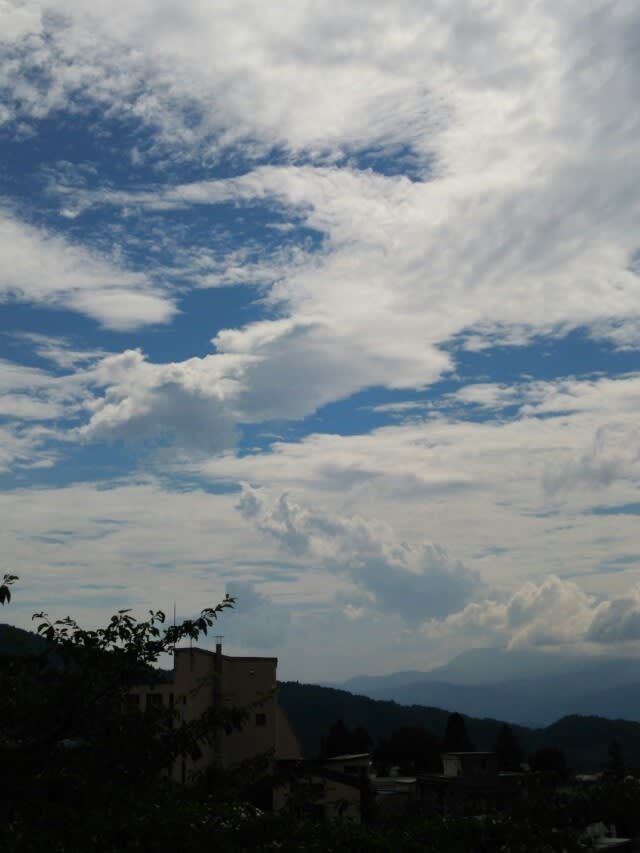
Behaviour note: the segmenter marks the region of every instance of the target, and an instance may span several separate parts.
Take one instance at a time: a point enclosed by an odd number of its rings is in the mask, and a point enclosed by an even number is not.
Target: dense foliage
[[[497,754],[499,771],[519,771],[524,760],[524,754],[519,740],[515,734],[511,726],[505,723],[501,727],[498,733],[494,746],[494,750]]]
[[[197,720],[181,721],[169,707],[154,709],[152,714],[129,712],[127,698],[133,685],[160,677],[153,667],[161,655],[171,651],[180,640],[205,635],[221,613],[233,605],[233,599],[227,596],[221,603],[201,611],[198,617],[166,628],[162,611],[150,611],[147,620],[138,621],[125,609],[114,614],[105,627],[87,631],[69,617],[52,622],[45,613],[35,614],[39,639],[0,656],[0,764],[5,783],[0,802],[0,833],[4,833],[4,848],[27,849],[28,838],[38,850],[38,832],[58,831],[68,840],[78,832],[98,837],[107,825],[119,826],[130,822],[132,803],[140,802],[143,813],[147,796],[155,804],[174,793],[164,777],[179,755],[197,756],[203,742],[211,741],[221,729],[231,730],[242,725],[247,710],[211,708]],[[1,589],[6,590],[17,578],[5,577]],[[232,791],[232,780],[224,779],[224,790]],[[11,601],[5,590],[2,603]]]

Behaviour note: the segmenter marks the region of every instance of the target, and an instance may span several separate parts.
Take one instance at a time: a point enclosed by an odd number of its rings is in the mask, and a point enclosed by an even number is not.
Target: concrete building
[[[176,762],[171,775],[176,781],[187,782],[192,774],[215,763],[226,769],[245,760],[265,755],[272,763],[278,760],[296,760],[301,758],[300,745],[277,700],[276,691],[277,658],[265,657],[234,657],[222,654],[221,644],[217,644],[215,652],[199,648],[179,648],[175,650],[172,681],[138,685],[130,691],[130,703],[144,712],[157,707],[173,707],[179,720],[190,721],[197,719],[211,707],[248,709],[249,716],[241,729],[228,733],[220,732],[211,744],[201,744],[202,755],[195,761],[186,755]]]

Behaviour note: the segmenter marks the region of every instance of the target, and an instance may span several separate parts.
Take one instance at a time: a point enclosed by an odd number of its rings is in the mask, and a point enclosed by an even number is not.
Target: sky
[[[562,654],[636,654],[640,643],[640,146],[640,6],[632,0],[509,1],[473,0],[259,3],[252,0],[0,0],[0,550],[4,570],[21,576],[6,618],[26,628],[35,609],[95,626],[124,606],[142,617],[152,607],[186,618],[230,593],[238,602],[218,626],[229,653],[278,655],[280,677],[315,680],[433,667],[472,647],[537,648]]]

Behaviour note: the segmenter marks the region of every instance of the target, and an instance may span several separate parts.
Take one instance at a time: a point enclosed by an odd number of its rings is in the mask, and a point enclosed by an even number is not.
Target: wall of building
[[[248,710],[248,718],[242,729],[221,737],[221,761],[225,767],[267,752],[271,753],[271,758],[275,758],[277,734],[277,721],[276,674],[277,658],[254,658],[236,657],[222,657],[221,701],[223,707],[240,707]]]
[[[189,722],[199,718],[212,707],[247,709],[248,716],[241,730],[227,734],[221,731],[212,743],[201,743],[201,756],[196,759],[186,756],[177,761],[171,774],[176,781],[186,782],[192,774],[214,763],[227,767],[262,754],[269,754],[274,761],[279,727],[282,731],[290,756],[297,759],[300,754],[296,739],[287,722],[279,720],[276,693],[276,678],[277,658],[233,657],[199,648],[182,648],[174,652],[174,678],[172,683],[138,685],[131,690],[131,703],[143,711],[157,702],[166,707],[173,704],[179,720]]]
[[[298,761],[303,757],[299,740],[292,727],[288,718],[280,705],[276,701],[276,760],[289,762],[294,761]]]

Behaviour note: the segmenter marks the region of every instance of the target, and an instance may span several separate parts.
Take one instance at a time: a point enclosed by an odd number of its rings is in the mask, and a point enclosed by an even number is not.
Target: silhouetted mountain
[[[397,702],[403,705],[418,705],[441,708],[450,711],[459,711],[471,716],[503,718],[509,722],[518,723],[525,725],[545,722],[549,719],[544,715],[540,716],[540,708],[532,705],[527,691],[513,689],[510,684],[500,684],[476,686],[459,685],[436,681],[422,681],[389,689],[366,691],[370,698]]]
[[[535,649],[524,649],[508,650],[501,648],[483,648],[468,650],[456,656],[445,665],[432,669],[425,674],[428,679],[456,684],[476,685],[483,683],[497,683],[519,679],[554,675],[574,671],[591,662],[591,658],[547,652]]]
[[[382,676],[373,676],[361,675],[353,677],[342,683],[322,683],[321,686],[331,687],[365,695],[368,695],[368,690],[377,690],[398,687],[430,679],[432,674],[428,671],[411,670],[398,672]]]
[[[438,737],[443,737],[449,712],[441,709],[414,705],[404,706],[391,701],[375,700],[336,689],[285,681],[279,685],[279,699],[300,739],[305,756],[314,756],[319,752],[321,739],[336,720],[341,719],[350,727],[362,726],[376,739],[402,727],[415,726],[426,728]],[[606,766],[610,741],[617,740],[622,746],[627,762],[636,765],[640,764],[640,723],[623,720],[611,720],[598,717],[573,715],[564,718],[545,728],[512,727],[526,754],[547,747],[557,747],[565,751],[570,766],[576,769],[595,769]],[[468,734],[478,750],[492,749],[502,723],[498,720],[473,718],[465,715]]]

